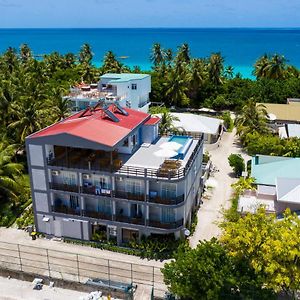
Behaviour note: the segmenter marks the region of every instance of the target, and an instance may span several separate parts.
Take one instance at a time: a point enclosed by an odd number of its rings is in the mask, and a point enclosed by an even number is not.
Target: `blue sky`
[[[68,27],[150,27],[300,27],[300,0],[80,0],[0,0],[0,9],[1,13],[0,28],[51,27]]]

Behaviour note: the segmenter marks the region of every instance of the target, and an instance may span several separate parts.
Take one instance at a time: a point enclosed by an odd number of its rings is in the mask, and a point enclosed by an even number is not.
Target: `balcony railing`
[[[179,196],[169,198],[159,197],[160,196],[153,197],[149,196],[149,202],[161,204],[168,205],[176,205],[181,203],[184,202],[184,194]]]
[[[145,221],[144,218],[138,217],[131,217],[120,215],[116,215],[116,221],[121,222],[132,224],[143,225],[145,225]]]
[[[73,192],[78,193],[78,185],[74,185],[62,184],[50,182],[50,184],[49,182],[50,189],[57,190],[65,191],[69,192]]]
[[[53,205],[52,207],[52,211],[54,212],[66,214],[73,215],[81,215],[81,213],[80,209],[76,209],[63,205],[58,205],[60,206]]]
[[[113,197],[123,199],[133,200],[138,201],[143,201],[145,200],[145,196],[142,194],[138,194],[126,192],[120,191],[116,191],[113,193]]]
[[[183,219],[180,219],[180,220],[173,222],[165,223],[165,222],[150,220],[148,220],[147,224],[150,228],[151,227],[166,229],[172,229],[181,228],[179,227],[183,226]]]
[[[108,220],[112,220],[112,214],[105,213],[103,212],[89,211],[85,210],[84,212],[83,210],[83,216],[84,216],[96,219]]]
[[[81,187],[80,188],[81,193],[93,195],[96,195],[110,197],[112,196],[112,192],[111,189],[104,189],[98,188],[94,186],[84,187],[85,186]]]
[[[97,159],[91,162],[88,162],[87,159],[82,159],[82,154],[71,151],[69,155],[49,160],[48,164],[52,166],[69,168],[73,169],[101,171],[118,174],[119,175],[139,177],[154,178],[160,178],[172,180],[173,179],[179,179],[184,178],[190,169],[200,148],[203,143],[203,135],[197,140],[197,143],[186,164],[185,167],[180,168],[176,169],[156,168],[146,168],[133,166],[129,166],[121,165],[121,161],[119,159],[115,159],[112,165],[108,158]]]

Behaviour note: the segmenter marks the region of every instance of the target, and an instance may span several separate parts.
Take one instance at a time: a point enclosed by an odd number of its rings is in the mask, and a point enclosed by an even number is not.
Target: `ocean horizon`
[[[174,52],[182,43],[189,43],[192,57],[206,57],[215,52],[221,52],[224,58],[226,66],[230,65],[234,67],[235,73],[240,72],[244,78],[253,78],[252,72],[255,61],[262,55],[266,53],[271,54],[275,53],[284,55],[288,63],[300,68],[300,28],[202,28],[160,28],[14,28],[0,29],[0,52],[2,53],[9,47],[19,48],[22,43],[27,43],[35,55],[48,54],[54,51],[64,54],[69,52],[78,53],[82,44],[87,43],[91,45],[94,56],[93,63],[97,66],[101,65],[103,56],[107,51],[112,50],[123,63],[131,67],[138,65],[143,70],[151,70],[151,63],[149,59],[152,45],[157,42],[161,44],[163,48],[171,48]],[[126,59],[120,59],[125,55]]]

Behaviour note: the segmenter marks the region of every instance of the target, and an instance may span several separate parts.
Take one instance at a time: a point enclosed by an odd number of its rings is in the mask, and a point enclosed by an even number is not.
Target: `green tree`
[[[214,84],[218,85],[222,83],[222,78],[221,78],[223,71],[224,67],[223,62],[224,64],[224,59],[221,55],[221,53],[212,53],[209,59],[208,70],[209,80]]]
[[[300,221],[297,215],[287,211],[282,220],[278,221],[274,214],[266,214],[265,208],[259,208],[255,214],[248,214],[244,217],[232,222],[227,221],[222,223],[223,233],[221,239],[229,253],[234,258],[248,261],[250,265],[253,269],[259,281],[263,282],[264,288],[272,289],[275,293],[284,292],[291,296],[295,297],[296,291],[300,290]]]
[[[67,97],[63,97],[63,96],[66,92],[64,88],[60,87],[55,87],[51,89],[50,98],[51,103],[52,101],[53,108],[52,112],[53,116],[53,121],[56,122],[61,120],[67,117],[71,112],[71,102],[69,98]]]
[[[155,43],[152,48],[150,59],[150,60],[156,68],[157,67],[162,64],[165,60],[165,53],[160,44],[159,43]]]
[[[79,55],[79,62],[82,64],[86,65],[90,65],[93,58],[93,55],[91,47],[89,44],[85,43],[86,44],[83,44],[80,50]]]
[[[206,300],[229,299],[234,296],[234,291],[232,289],[234,280],[234,266],[230,258],[223,247],[216,240],[200,242],[195,250],[187,247],[179,249],[175,260],[165,265],[162,271],[164,276],[164,280],[170,291],[175,295],[183,299],[199,300],[204,299]]]
[[[32,54],[30,49],[28,45],[26,44],[22,44],[20,47],[20,55],[22,63],[26,63],[32,58]]]
[[[240,177],[241,176],[243,171],[245,171],[245,165],[244,160],[240,154],[230,154],[230,156],[228,158],[229,165],[232,167],[236,177]]]
[[[19,183],[18,185],[17,179],[21,174],[23,167],[21,164],[15,163],[13,161],[15,154],[16,147],[13,145],[8,146],[4,143],[0,143],[0,201],[2,202],[8,198],[14,201],[16,201],[18,197],[18,192],[20,188]]]
[[[256,104],[256,102],[252,97],[242,108],[240,112],[237,116],[235,120],[235,124],[237,128],[238,135],[243,136],[251,132],[266,133],[269,131],[267,125],[267,112],[265,106],[262,104]]]
[[[111,72],[114,73],[121,73],[122,71],[122,65],[117,59],[115,55],[112,51],[109,51],[105,54],[102,68],[101,68],[103,73]]]
[[[182,63],[183,62],[187,64],[189,64],[190,60],[191,60],[190,53],[190,49],[188,44],[187,43],[183,43],[178,49],[178,51],[177,55],[176,60]]]

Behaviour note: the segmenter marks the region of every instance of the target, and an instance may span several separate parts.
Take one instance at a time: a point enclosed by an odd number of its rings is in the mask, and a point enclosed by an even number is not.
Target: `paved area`
[[[220,235],[221,231],[217,224],[221,219],[222,215],[221,212],[222,208],[229,209],[231,204],[230,200],[232,193],[231,184],[236,181],[232,174],[232,169],[228,163],[228,156],[232,153],[241,154],[246,161],[251,158],[243,152],[239,145],[235,130],[232,133],[226,132],[224,133],[219,147],[210,151],[212,163],[219,171],[212,174],[211,178],[215,179],[216,185],[213,189],[209,198],[203,198],[203,204],[198,212],[198,223],[194,234],[189,239],[191,247],[196,247],[200,240],[209,240],[213,237],[217,237]]]
[[[161,261],[148,260],[144,260],[138,257],[93,248],[79,245],[69,244],[54,240],[48,240],[44,238],[39,238],[33,242],[27,233],[21,230],[0,228],[0,267],[13,270],[45,276],[50,276],[53,280],[58,279],[86,283],[89,278],[98,278],[106,282],[115,282],[125,284],[135,283],[139,286],[152,286],[154,282],[154,294],[162,297],[167,289],[163,282],[163,276],[160,269],[163,265]],[[147,290],[139,289],[143,294],[149,294]]]
[[[0,241],[7,242],[15,243],[23,245],[29,246],[43,247],[41,248],[67,252],[84,255],[94,256],[99,258],[106,259],[117,260],[117,261],[130,263],[142,265],[158,267],[162,267],[164,263],[159,261],[143,259],[139,257],[110,251],[93,248],[87,246],[83,246],[74,244],[68,244],[54,239],[38,238],[34,241],[31,238],[25,231],[12,228],[8,228],[0,227]]]
[[[17,280],[15,279],[11,279],[0,277],[0,289],[1,293],[0,296],[0,300],[59,300],[64,300],[69,299],[78,300],[82,297],[88,294],[76,291],[58,288],[55,287],[51,288],[48,286],[43,286],[42,290],[33,290],[33,284],[30,282]]]

